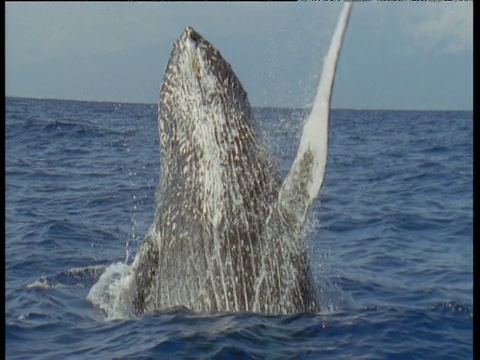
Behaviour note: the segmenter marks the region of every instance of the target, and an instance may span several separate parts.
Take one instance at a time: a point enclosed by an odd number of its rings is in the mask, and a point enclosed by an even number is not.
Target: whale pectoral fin
[[[278,205],[283,216],[288,218],[293,216],[298,221],[303,222],[307,211],[311,203],[317,196],[323,183],[327,159],[329,122],[331,96],[335,77],[336,68],[345,33],[348,23],[353,2],[345,2],[336,27],[329,50],[324,62],[322,74],[317,94],[310,114],[304,127],[297,155],[290,171],[283,183],[279,193]]]
[[[309,149],[302,153],[300,158],[296,160],[288,176],[283,183],[279,193],[279,199],[278,204],[280,213],[288,223],[296,222],[297,223],[302,224],[305,218],[308,209],[313,199],[309,190],[314,186],[313,182],[315,167],[315,157],[312,151]]]
[[[149,301],[149,296],[154,293],[153,289],[156,285],[157,278],[157,274],[159,267],[159,247],[154,235],[149,233],[142,244],[134,264],[134,272],[136,288],[132,301],[134,313],[138,315],[144,314]]]

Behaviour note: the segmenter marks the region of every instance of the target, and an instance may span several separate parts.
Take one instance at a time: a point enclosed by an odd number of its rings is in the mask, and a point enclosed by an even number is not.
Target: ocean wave
[[[52,276],[43,276],[29,283],[25,288],[32,289],[54,289],[63,288],[84,287],[89,286],[95,282],[105,271],[105,266],[101,265],[92,265],[94,266],[79,267],[75,267],[65,271],[63,271],[56,275]]]

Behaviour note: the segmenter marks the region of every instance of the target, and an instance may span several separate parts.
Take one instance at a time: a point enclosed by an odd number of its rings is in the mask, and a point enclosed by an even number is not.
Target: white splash
[[[32,282],[27,285],[27,288],[32,289],[42,289],[46,290],[49,289],[66,288],[68,287],[64,284],[58,283],[52,283],[50,279],[46,277],[42,276],[42,277]]]
[[[131,310],[130,289],[128,285],[130,280],[130,266],[127,265],[121,262],[117,262],[106,268],[105,272],[91,289],[86,298],[95,306],[102,310],[107,320],[124,319],[131,316]]]

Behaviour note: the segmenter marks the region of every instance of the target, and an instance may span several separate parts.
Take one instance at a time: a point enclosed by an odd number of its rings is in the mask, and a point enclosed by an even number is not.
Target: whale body
[[[283,183],[275,162],[260,139],[247,94],[231,66],[211,44],[191,27],[187,27],[175,43],[166,68],[158,105],[158,125],[162,158],[154,221],[137,254],[131,268],[131,298],[133,314],[140,315],[177,306],[184,306],[196,312],[247,311],[274,314],[319,311],[319,306],[304,241],[306,216],[323,183],[327,157],[330,102],[337,62],[352,5],[349,1],[342,10],[323,69],[320,85],[311,113],[305,124],[296,159]]]

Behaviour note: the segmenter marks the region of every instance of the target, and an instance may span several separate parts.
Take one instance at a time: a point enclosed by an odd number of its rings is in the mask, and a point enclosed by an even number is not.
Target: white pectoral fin
[[[322,74],[316,97],[310,114],[304,126],[300,143],[295,160],[289,173],[283,183],[279,193],[279,206],[282,213],[294,216],[302,222],[311,203],[318,195],[323,183],[327,160],[330,105],[337,63],[351,12],[352,2],[345,2],[332,39],[329,50],[324,62]]]

